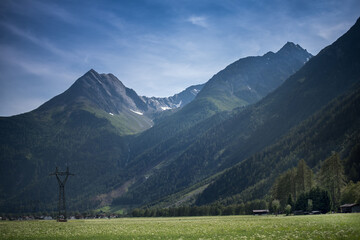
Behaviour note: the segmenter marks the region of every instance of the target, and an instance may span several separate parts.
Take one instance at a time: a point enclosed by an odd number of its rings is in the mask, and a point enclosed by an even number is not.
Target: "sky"
[[[59,0],[0,0],[0,116],[9,116],[31,111],[68,88],[91,68],[100,73],[113,73],[126,86],[135,90],[139,95],[146,96],[167,97],[179,92],[192,85],[206,82],[215,74],[231,63],[243,57],[262,55],[269,51],[277,52],[288,40],[298,44],[314,55],[333,42],[350,28],[360,16],[360,0],[354,0],[206,0],[97,0],[79,0],[75,1]]]

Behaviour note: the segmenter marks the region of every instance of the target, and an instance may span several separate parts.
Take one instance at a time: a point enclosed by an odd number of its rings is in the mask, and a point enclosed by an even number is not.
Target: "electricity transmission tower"
[[[68,166],[66,172],[60,172],[58,169],[58,167],[56,167],[56,171],[55,172],[50,174],[49,176],[55,175],[57,179],[59,186],[59,195],[58,208],[58,212],[57,221],[67,221],[66,207],[65,194],[65,185],[67,180],[69,176],[73,176],[75,175],[69,172],[69,168]]]

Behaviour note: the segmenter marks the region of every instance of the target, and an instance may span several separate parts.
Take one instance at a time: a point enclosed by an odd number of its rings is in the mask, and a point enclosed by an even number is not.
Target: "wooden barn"
[[[269,210],[253,210],[253,214],[256,215],[265,215],[269,214]]]
[[[355,204],[345,204],[340,206],[342,214],[343,213],[359,213],[360,211],[360,204],[353,203]]]

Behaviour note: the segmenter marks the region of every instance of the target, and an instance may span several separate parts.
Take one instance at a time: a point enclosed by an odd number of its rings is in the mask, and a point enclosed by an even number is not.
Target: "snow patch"
[[[172,109],[171,108],[166,106],[167,107],[161,107],[161,108],[163,111],[168,110]]]
[[[114,114],[110,112],[108,113],[112,116],[114,116]]]
[[[175,105],[178,109],[182,104],[182,100],[177,104]]]
[[[134,114],[135,113],[139,115],[143,115],[143,113],[135,110],[130,109],[130,112],[131,110]]]
[[[190,92],[194,95],[197,95],[200,91],[201,90],[195,89],[194,89]]]

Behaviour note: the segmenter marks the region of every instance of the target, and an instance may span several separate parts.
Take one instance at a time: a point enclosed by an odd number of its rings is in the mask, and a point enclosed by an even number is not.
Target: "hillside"
[[[350,154],[358,148],[360,141],[360,89],[359,85],[352,92],[346,93],[332,101],[321,110],[310,117],[292,129],[283,137],[273,145],[267,147],[262,151],[254,155],[228,170],[221,175],[201,194],[197,200],[197,204],[204,204],[213,202],[220,199],[225,199],[237,194],[237,198],[245,201],[262,198],[268,193],[271,186],[278,175],[291,168],[296,166],[300,159],[304,159],[308,165],[316,171],[320,168],[321,162],[330,156],[333,151],[338,152],[343,160],[343,165],[347,165],[346,159],[348,159]],[[352,181],[360,181],[359,175],[353,175]],[[358,164],[354,164],[352,171],[359,172]],[[346,175],[350,176],[350,169],[346,167]]]
[[[144,132],[130,144],[132,155],[132,161],[153,161],[157,159],[144,158],[144,154],[155,149],[158,144],[162,144],[183,131],[187,131],[192,128],[192,134],[198,134],[195,126],[203,121],[216,114],[225,111],[229,111],[237,107],[245,106],[260,99],[277,87],[286,79],[304,65],[312,56],[298,45],[288,42],[276,53],[269,52],[262,56],[243,58],[231,64],[212,77],[203,87],[194,100],[179,110],[157,122],[154,127]]]
[[[243,106],[254,103],[258,101],[281,85],[289,76],[293,74],[305,64],[312,56],[312,55],[298,45],[288,41],[277,53],[269,52],[262,56],[252,57],[247,57],[239,60],[231,64],[211,78],[198,95],[197,99],[202,99],[206,98],[223,109],[231,110],[235,107]]]
[[[112,74],[98,74],[95,70],[90,70],[76,81],[70,88],[63,93],[53,98],[39,107],[30,114],[26,116],[36,115],[36,119],[41,118],[45,120],[50,119],[54,121],[58,121],[63,123],[67,121],[67,118],[72,119],[71,115],[80,110],[83,110],[92,114],[99,118],[106,119],[111,122],[122,135],[136,133],[144,130],[152,126],[152,122],[150,118],[143,114],[149,108],[136,93],[134,90],[127,88]]]
[[[348,92],[360,79],[360,20],[350,30],[331,45],[322,50],[319,54],[308,61],[300,70],[290,77],[276,90],[257,103],[248,107],[235,110],[230,117],[204,132],[168,165],[158,170],[139,185],[133,188],[129,188],[129,196],[137,197],[144,202],[155,201],[165,196],[182,190],[212,175],[241,162],[267,147],[275,143],[291,129],[324,107],[332,100]],[[253,174],[257,173],[255,168],[244,168],[241,177],[245,179]],[[256,183],[247,183],[244,179],[243,190]],[[225,191],[226,187],[222,185],[219,189]],[[239,184],[235,180],[234,185]],[[196,99],[200,98],[200,93]]]
[[[228,171],[208,188],[199,199],[198,203],[210,202],[221,197],[243,192],[242,196],[245,200],[263,196],[267,191],[271,182],[276,175],[295,165],[299,159],[304,158],[311,167],[318,167],[319,163],[330,155],[331,151],[335,150],[341,152],[344,158],[347,157],[352,148],[359,142],[356,134],[359,130],[358,113],[358,90],[351,94],[351,90],[356,89],[360,81],[360,19],[352,28],[335,42],[323,50],[316,56],[297,73],[291,77],[281,87],[250,109],[253,119],[264,119],[268,121],[259,123],[254,135],[248,137],[245,145],[241,145],[228,156],[229,161],[235,161],[244,156],[243,146],[247,151],[251,145],[262,144],[256,138],[256,134],[263,139],[269,139],[269,145],[275,142],[274,131],[281,133],[290,123],[300,124],[299,120],[310,117],[309,113],[317,107],[321,109],[330,99],[338,94],[343,96],[331,103],[321,112],[315,115],[284,137],[288,141],[295,141],[290,144],[286,142],[281,142],[273,147],[258,154],[254,154],[245,161]],[[237,119],[245,117],[239,112]],[[273,173],[269,174],[270,166]],[[342,113],[340,108],[344,108]],[[224,184],[229,187],[224,188]]]

